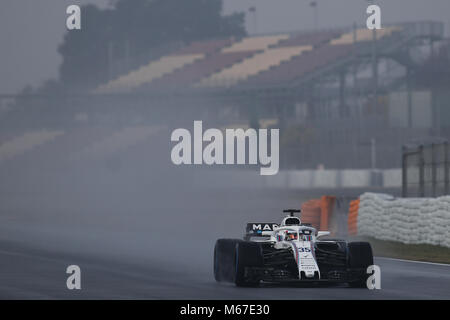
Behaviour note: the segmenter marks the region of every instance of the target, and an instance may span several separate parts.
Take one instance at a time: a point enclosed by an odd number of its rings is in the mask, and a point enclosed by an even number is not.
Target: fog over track
[[[125,203],[116,194],[106,203],[97,203],[96,210],[89,210],[82,201],[76,206],[77,198],[66,211],[53,212],[49,210],[37,217],[31,208],[29,214],[4,214],[0,221],[0,298],[14,299],[19,298],[110,299],[123,298],[160,299],[450,299],[450,266],[407,262],[380,258],[374,260],[382,269],[382,290],[352,289],[345,286],[287,286],[267,285],[260,288],[238,288],[229,284],[219,284],[214,281],[212,270],[213,247],[216,239],[222,237],[241,237],[247,220],[277,221],[282,217],[281,208],[298,206],[303,197],[294,193],[279,193],[236,191],[191,190],[182,192],[174,188],[171,200],[148,197],[142,195],[126,196],[135,206]],[[82,274],[81,291],[66,289],[66,267],[72,264],[80,265]],[[146,208],[141,211],[135,208],[145,204]]]
[[[216,170],[241,170],[238,166],[215,167],[175,166],[170,161],[170,130],[162,130],[148,140],[109,156],[95,158],[69,157],[69,162],[63,162],[64,145],[49,145],[0,164],[0,294],[0,298],[94,298],[98,299],[119,298],[178,299],[329,299],[366,298],[371,299],[450,298],[450,267],[376,259],[382,270],[382,290],[373,291],[341,287],[284,287],[271,285],[260,288],[239,288],[226,284],[217,284],[213,278],[212,266],[214,242],[219,238],[241,238],[247,221],[280,222],[284,208],[299,208],[302,202],[318,195],[310,195],[297,191],[268,191],[257,186],[252,190],[239,188],[239,182],[215,183],[216,179],[224,179],[224,174],[216,175]],[[81,266],[81,290],[67,290],[66,285],[66,267],[73,264]],[[198,179],[206,173],[210,177],[206,180]]]

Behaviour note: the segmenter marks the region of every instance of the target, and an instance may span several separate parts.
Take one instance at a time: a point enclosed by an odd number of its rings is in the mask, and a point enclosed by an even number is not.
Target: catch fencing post
[[[402,197],[406,198],[407,196],[407,150],[406,146],[402,146]]]
[[[431,157],[432,175],[432,197],[436,197],[437,183],[437,170],[436,165],[437,167],[436,158],[436,145],[433,143],[432,142],[431,149]]]
[[[449,179],[450,181],[449,172],[449,165],[450,167],[449,158],[449,143],[447,140],[444,144],[444,154],[445,152],[444,159],[444,176],[445,190],[445,194],[448,195],[450,190],[449,189]]]
[[[425,146],[421,145],[419,147],[419,187],[420,197],[425,197],[425,185],[424,168],[425,164],[424,157],[424,147]]]

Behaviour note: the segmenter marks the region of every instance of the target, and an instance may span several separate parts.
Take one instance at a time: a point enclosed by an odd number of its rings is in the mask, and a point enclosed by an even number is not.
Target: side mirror
[[[332,233],[328,231],[318,231],[317,239],[318,238],[324,236],[330,235]]]

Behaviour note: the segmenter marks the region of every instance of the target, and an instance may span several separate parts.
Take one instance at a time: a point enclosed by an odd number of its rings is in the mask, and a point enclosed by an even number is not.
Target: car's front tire
[[[351,271],[360,273],[356,277],[349,282],[350,287],[361,288],[367,288],[367,280],[370,275],[366,273],[369,266],[373,265],[373,254],[372,249],[370,243],[366,242],[349,242],[348,245],[348,266]]]
[[[227,281],[228,282],[234,282],[235,274],[234,275],[235,256],[235,252],[236,244],[243,240],[233,239],[220,239],[216,241],[214,252],[214,277],[217,282]]]
[[[237,287],[251,287],[258,286],[260,281],[257,277],[252,277],[246,274],[246,268],[257,267],[263,267],[263,261],[262,248],[258,243],[254,242],[247,241],[237,242],[235,248],[235,277],[234,281]]]

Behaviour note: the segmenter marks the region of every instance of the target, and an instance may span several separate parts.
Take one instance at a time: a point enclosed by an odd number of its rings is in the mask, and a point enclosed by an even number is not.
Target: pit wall
[[[429,244],[450,247],[450,196],[444,196],[436,198],[396,198],[390,195],[370,193],[364,193],[359,199],[351,202],[348,217],[348,227],[349,235],[367,236],[382,240],[396,241],[407,244]]]

